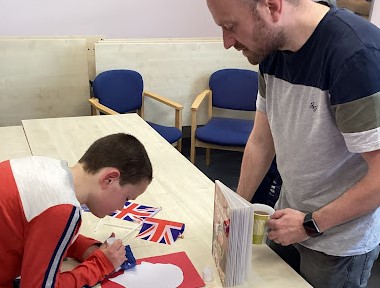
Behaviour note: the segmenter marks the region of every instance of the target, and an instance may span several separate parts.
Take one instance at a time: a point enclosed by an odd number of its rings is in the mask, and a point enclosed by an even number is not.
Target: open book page
[[[253,208],[251,204],[219,181],[215,181],[214,221],[213,232],[213,239],[212,252],[222,284],[227,287],[244,284],[250,268],[252,249],[253,217]]]

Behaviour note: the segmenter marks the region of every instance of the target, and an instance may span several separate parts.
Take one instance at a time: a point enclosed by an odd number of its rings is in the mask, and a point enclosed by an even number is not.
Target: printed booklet
[[[213,222],[213,234],[212,253],[222,283],[224,287],[229,287],[244,284],[250,270],[251,264],[252,248],[253,226],[254,217],[252,204],[216,179],[215,184],[214,213]]]

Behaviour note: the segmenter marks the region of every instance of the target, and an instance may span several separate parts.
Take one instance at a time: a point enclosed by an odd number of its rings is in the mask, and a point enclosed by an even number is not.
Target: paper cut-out
[[[177,287],[182,283],[184,278],[182,271],[178,266],[171,264],[160,264],[162,263],[155,264],[147,262],[143,262],[134,269],[127,270],[123,273],[114,278],[109,279],[109,281],[116,283],[120,285],[120,287],[137,288],[173,288]]]
[[[173,288],[177,287],[182,288],[191,288],[204,287],[205,284],[188,257],[185,252],[179,252],[170,254],[140,259],[137,260],[138,265],[144,263],[143,266],[139,265],[132,269],[127,271],[120,271],[111,275],[110,278],[101,282],[101,288],[121,288],[125,287],[132,288]],[[152,278],[158,274],[164,275],[162,273],[166,273],[164,277],[160,277],[161,280],[156,280],[149,285],[148,279],[141,279],[144,278]],[[162,265],[157,266],[151,264],[170,264],[170,266]],[[160,286],[161,282],[163,285],[166,283],[173,286]],[[180,271],[182,278],[178,277]],[[150,286],[142,286],[146,284]],[[132,278],[134,279],[128,279],[128,277]]]

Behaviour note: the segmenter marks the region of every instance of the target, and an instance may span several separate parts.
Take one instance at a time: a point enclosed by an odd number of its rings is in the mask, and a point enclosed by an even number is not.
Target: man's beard
[[[284,47],[285,41],[285,37],[282,29],[277,31],[276,31],[265,26],[264,22],[259,21],[259,23],[256,34],[262,36],[257,39],[253,41],[259,42],[260,46],[259,46],[254,50],[248,50],[248,55],[246,56],[249,62],[254,65],[258,64],[275,51],[276,51]],[[241,49],[248,48],[248,47],[243,46],[240,42],[234,46]]]
[[[266,58],[271,54],[279,49],[284,46],[285,38],[283,32],[281,31],[274,35],[274,31],[267,31],[267,33],[263,34],[265,37],[263,43],[264,45],[260,47],[255,51],[251,51],[251,56],[250,54],[247,58],[248,60],[251,64],[256,65],[263,61]]]

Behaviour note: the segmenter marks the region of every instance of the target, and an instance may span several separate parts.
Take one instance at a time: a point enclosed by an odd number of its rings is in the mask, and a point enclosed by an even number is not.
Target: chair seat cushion
[[[148,124],[155,130],[164,138],[170,143],[172,144],[179,140],[182,136],[182,132],[178,128],[165,126],[150,122],[147,121]]]
[[[205,125],[196,129],[195,136],[200,141],[212,144],[227,146],[235,146],[244,147],[246,144],[253,127],[253,120],[237,119],[217,117],[212,117]]]

